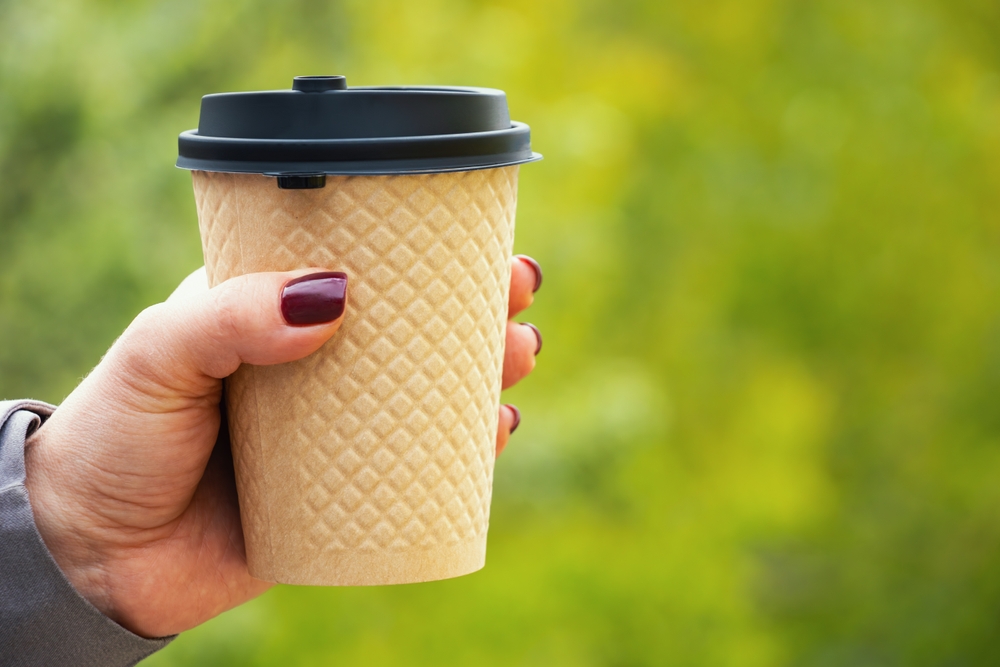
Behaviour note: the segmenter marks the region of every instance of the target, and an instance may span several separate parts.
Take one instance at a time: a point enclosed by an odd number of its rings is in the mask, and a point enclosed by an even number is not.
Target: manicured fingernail
[[[533,331],[537,339],[537,344],[536,349],[534,353],[536,357],[540,352],[542,348],[543,341],[542,336],[538,328],[534,325],[530,323],[520,323],[524,326],[530,327]]]
[[[521,414],[519,410],[515,405],[511,404],[505,404],[505,406],[513,412],[514,416],[514,420],[510,428],[509,433],[513,434],[516,429],[517,429],[521,422]]]
[[[344,313],[348,278],[343,272],[320,272],[307,275],[291,280],[283,287],[281,295],[281,310],[287,324],[299,326],[326,323],[336,320]]]
[[[535,273],[535,284],[532,291],[533,293],[538,291],[542,284],[543,278],[543,273],[540,264],[532,257],[525,255],[517,255],[516,258],[530,265]]]

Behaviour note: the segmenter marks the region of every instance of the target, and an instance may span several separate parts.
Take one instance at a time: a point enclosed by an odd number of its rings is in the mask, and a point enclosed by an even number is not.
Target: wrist
[[[60,467],[52,456],[51,443],[46,442],[49,429],[44,426],[30,436],[25,444],[25,483],[36,527],[47,549],[64,575],[77,592],[106,616],[120,623],[116,616],[107,574],[106,560],[88,537],[80,505],[62,494],[70,487],[59,480]]]

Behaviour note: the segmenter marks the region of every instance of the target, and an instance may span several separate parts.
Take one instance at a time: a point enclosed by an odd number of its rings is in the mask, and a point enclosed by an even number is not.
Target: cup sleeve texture
[[[167,645],[174,637],[147,639],[130,632],[106,616],[79,594],[65,576],[46,547],[37,529],[25,484],[24,448],[26,439],[56,408],[38,401],[0,401],[0,666],[101,667],[132,666]]]

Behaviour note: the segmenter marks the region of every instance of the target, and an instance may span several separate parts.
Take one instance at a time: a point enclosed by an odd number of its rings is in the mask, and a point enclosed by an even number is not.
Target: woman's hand
[[[167,301],[148,308],[137,317],[95,368],[26,444],[27,487],[39,531],[58,564],[77,590],[108,616],[135,633],[149,637],[169,635],[189,629],[264,592],[272,585],[249,577],[227,437],[221,419],[222,380],[243,363],[265,365],[289,362],[309,355],[335,334],[342,320],[346,282],[334,274],[298,282],[320,295],[305,302],[311,325],[290,325],[296,319],[289,281],[315,274],[315,270],[253,274],[235,278],[209,290],[202,270],[190,275]],[[531,371],[542,340],[533,326],[508,322],[502,387],[512,386]],[[511,317],[530,305],[542,275],[532,259],[519,256],[513,260],[509,310]],[[496,450],[498,454],[521,419],[514,406],[501,406]]]

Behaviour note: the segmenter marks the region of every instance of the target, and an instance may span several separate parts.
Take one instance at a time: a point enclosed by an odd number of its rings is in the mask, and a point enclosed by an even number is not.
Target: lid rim
[[[186,171],[205,171],[225,173],[258,174],[270,177],[321,174],[336,176],[363,176],[445,173],[464,171],[474,171],[520,165],[543,160],[542,154],[532,152],[528,155],[486,156],[494,158],[475,163],[466,160],[450,164],[439,158],[420,160],[320,162],[279,163],[196,160],[179,158],[175,166]]]
[[[292,145],[297,144],[323,146],[342,146],[388,144],[417,141],[459,141],[463,139],[500,137],[528,132],[528,125],[517,121],[511,121],[511,127],[499,130],[446,134],[437,134],[402,136],[331,138],[297,138],[291,139],[249,138],[207,135],[199,135],[197,127],[180,133],[179,137],[203,143],[214,143],[235,145],[252,142],[267,145]]]
[[[278,174],[311,173],[344,174],[415,173],[489,168],[531,162],[542,157],[530,150],[530,130],[527,125],[514,121],[508,129],[460,134],[338,139],[246,139],[227,137],[200,136],[195,129],[184,132],[178,138],[179,156],[176,165],[182,169],[244,173],[269,173]]]

